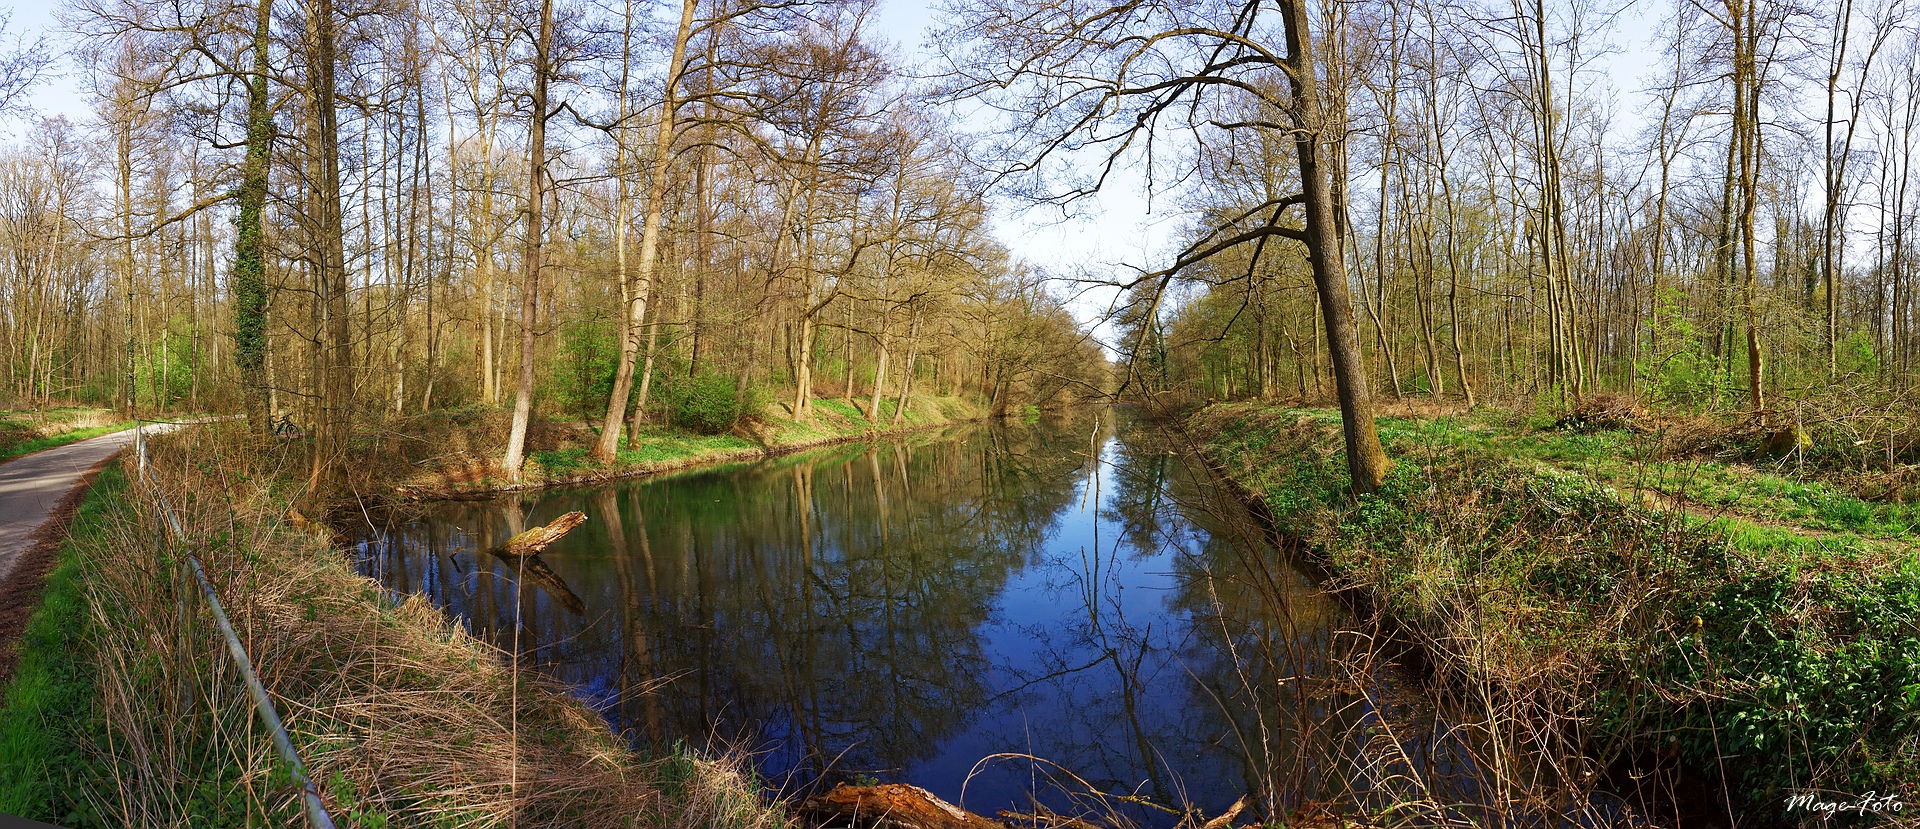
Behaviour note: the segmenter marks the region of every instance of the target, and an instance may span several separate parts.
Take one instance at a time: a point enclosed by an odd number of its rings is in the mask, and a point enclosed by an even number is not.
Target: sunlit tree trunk
[[[510,481],[521,480],[526,437],[530,421],[536,357],[535,353],[540,271],[544,263],[546,146],[546,124],[548,117],[548,87],[552,68],[553,0],[542,0],[533,65],[533,87],[530,100],[528,167],[525,240],[523,244],[520,334],[520,367],[511,428],[501,467]]]
[[[315,405],[314,447],[308,489],[315,494],[328,493],[338,484],[345,470],[345,455],[351,423],[352,393],[349,316],[339,165],[339,145],[335,83],[337,19],[332,0],[313,0],[309,6],[307,75],[309,112],[307,119],[309,243],[316,302],[321,318]]]
[[[678,28],[664,86],[665,92],[651,156],[644,222],[634,283],[625,288],[629,299],[621,351],[608,408],[594,452],[595,458],[603,463],[610,462],[616,453],[632,385],[634,367],[644,326],[648,299],[652,292],[655,256],[659,243],[667,182],[674,140],[676,136],[677,91],[698,0],[683,0]],[[627,274],[623,266],[619,277],[626,283]]]
[[[1337,233],[1337,211],[1323,164],[1325,118],[1322,114],[1313,36],[1304,0],[1278,0],[1286,29],[1287,52],[1286,61],[1292,86],[1296,149],[1306,211],[1305,240],[1321,307],[1342,417],[1346,451],[1354,494],[1371,493],[1384,482],[1391,466],[1378,436],[1366,374],[1361,363],[1343,257],[1343,244]]]

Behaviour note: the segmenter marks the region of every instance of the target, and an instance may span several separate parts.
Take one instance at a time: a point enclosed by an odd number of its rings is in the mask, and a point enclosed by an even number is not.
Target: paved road
[[[134,443],[134,430],[130,429],[34,453],[0,464],[0,584],[10,579],[19,558],[58,504],[76,485],[86,471]],[[149,436],[176,428],[170,424],[156,424],[145,427]]]

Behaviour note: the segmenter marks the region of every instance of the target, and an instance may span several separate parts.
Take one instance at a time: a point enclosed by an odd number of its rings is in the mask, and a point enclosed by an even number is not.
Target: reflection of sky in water
[[[1273,748],[1288,741],[1279,676],[1323,666],[1331,630],[1346,616],[1256,538],[1225,530],[1192,504],[1217,498],[1151,431],[1106,414],[1041,425],[966,429],[867,447],[841,447],[756,465],[521,498],[436,505],[363,547],[365,569],[398,589],[422,592],[503,647],[515,645],[512,565],[478,551],[574,508],[591,520],[539,559],[548,569],[528,572],[520,608],[519,647],[638,740],[706,742],[711,737],[753,750],[759,767],[778,784],[803,785],[823,769],[921,785],[984,812],[1025,807],[1035,782],[1068,777],[1017,757],[976,765],[996,753],[1032,754],[1099,788],[1168,804],[1190,801],[1212,815],[1249,790],[1249,780],[1313,781]],[[1313,718],[1350,725],[1368,708],[1350,693],[1343,714],[1319,698],[1292,706]],[[1243,576],[1257,571],[1272,580],[1264,600]],[[1280,799],[1329,795],[1310,783]],[[553,598],[568,592],[585,605],[579,614]],[[1275,619],[1276,594],[1299,632]],[[1165,825],[1169,815],[1135,815]]]

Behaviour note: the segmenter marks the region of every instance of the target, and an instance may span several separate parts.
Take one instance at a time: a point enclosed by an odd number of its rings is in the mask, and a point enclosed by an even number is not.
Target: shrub
[[[614,382],[619,352],[618,336],[612,325],[601,319],[564,324],[559,333],[560,362],[557,370],[543,376],[543,392],[551,396],[559,408],[588,422],[596,421],[605,413]]]
[[[717,374],[701,374],[675,390],[669,403],[669,418],[673,426],[702,434],[714,435],[728,432],[736,422],[758,411],[758,395],[750,392],[743,407],[736,396],[734,380]]]

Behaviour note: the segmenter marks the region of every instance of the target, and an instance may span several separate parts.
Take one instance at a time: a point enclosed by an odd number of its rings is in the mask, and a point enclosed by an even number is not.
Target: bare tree
[[[969,22],[950,39],[973,44],[969,51],[949,51],[950,73],[942,91],[948,99],[977,98],[997,108],[1009,121],[1001,157],[1006,175],[1026,175],[1031,188],[1046,203],[1067,203],[1098,190],[1135,147],[1147,151],[1178,129],[1270,130],[1292,136],[1302,192],[1265,200],[1214,226],[1177,254],[1173,263],[1114,286],[1136,297],[1133,289],[1148,284],[1146,315],[1155,316],[1173,276],[1226,250],[1280,236],[1302,242],[1308,251],[1341,410],[1353,492],[1370,493],[1384,481],[1391,465],[1377,435],[1368,380],[1360,356],[1345,266],[1337,164],[1331,146],[1340,137],[1341,113],[1328,113],[1320,80],[1326,72],[1307,0],[1186,7],[1132,1],[1086,7],[1015,0],[981,0],[955,5],[955,16]],[[1073,154],[1094,156],[1091,174],[1064,182],[1045,181],[1045,162]],[[1235,120],[1215,120],[1227,89],[1260,101],[1266,114]],[[1293,205],[1305,208],[1304,228],[1282,225],[1285,210]],[[1271,44],[1276,15],[1282,44]]]
[[[554,68],[552,57],[554,18],[553,0],[541,0],[531,65],[531,88],[528,99],[529,127],[525,216],[525,235],[523,240],[520,333],[520,368],[513,411],[513,418],[502,466],[509,480],[519,481],[522,471],[526,438],[531,415],[536,359],[535,350],[540,278],[544,263],[543,246],[546,230],[543,214],[547,196],[547,123],[552,114],[549,105],[549,86]]]
[[[677,130],[679,99],[677,91],[682,81],[698,0],[684,0],[663,87],[664,93],[650,154],[642,233],[638,255],[638,272],[630,278],[625,263],[624,227],[617,229],[620,247],[619,277],[626,308],[626,323],[621,340],[621,350],[606,415],[593,454],[602,462],[611,462],[617,449],[633,383],[633,374],[647,311],[647,300],[653,289],[654,265],[660,241],[668,176]],[[621,121],[625,122],[626,74],[623,55]],[[618,140],[624,158],[624,140]],[[621,187],[626,187],[623,167]],[[624,225],[624,211],[618,220]]]

